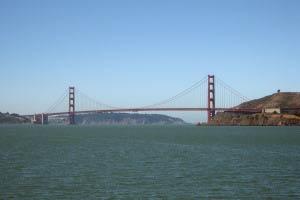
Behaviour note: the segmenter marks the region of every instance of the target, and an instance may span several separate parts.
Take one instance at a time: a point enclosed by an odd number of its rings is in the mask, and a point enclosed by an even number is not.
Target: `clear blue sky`
[[[30,113],[43,111],[52,104],[69,85],[73,85],[90,96],[103,102],[119,106],[140,106],[160,100],[173,95],[209,74],[214,74],[248,97],[255,98],[275,92],[279,88],[283,91],[300,91],[299,77],[300,71],[300,1],[296,0],[197,0],[193,1],[189,0],[125,0],[85,0],[79,1],[69,0],[0,0],[0,89],[1,93],[0,111],[5,112]]]

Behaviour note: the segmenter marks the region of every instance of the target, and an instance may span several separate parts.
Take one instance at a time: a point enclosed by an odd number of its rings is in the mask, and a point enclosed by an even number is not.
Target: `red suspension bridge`
[[[48,124],[48,116],[68,116],[68,124],[72,125],[76,123],[75,116],[80,114],[99,113],[135,112],[150,111],[201,111],[207,113],[207,121],[210,122],[215,116],[217,112],[225,111],[230,112],[241,112],[254,113],[261,112],[261,109],[253,108],[239,108],[237,105],[250,100],[232,88],[220,79],[213,75],[208,75],[190,87],[184,90],[176,95],[164,100],[151,105],[141,107],[123,108],[116,107],[96,101],[80,91],[76,89],[76,99],[75,96],[75,87],[69,87],[63,94],[46,112],[32,115],[27,115],[32,117],[32,122],[38,124]]]

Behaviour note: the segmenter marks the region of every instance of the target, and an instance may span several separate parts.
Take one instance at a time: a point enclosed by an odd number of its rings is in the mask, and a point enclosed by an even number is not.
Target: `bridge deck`
[[[133,112],[152,111],[207,111],[210,109],[206,108],[122,108],[118,109],[114,109],[96,110],[89,110],[79,111],[75,111],[75,114],[79,114],[98,113],[105,113],[124,112]],[[242,109],[236,108],[215,108],[215,111],[219,111],[238,112],[246,112],[257,113],[262,111],[261,109],[253,108]],[[49,116],[58,115],[66,115],[70,113],[68,112],[56,112],[52,113],[43,113]],[[34,116],[32,115],[26,115],[29,116]]]

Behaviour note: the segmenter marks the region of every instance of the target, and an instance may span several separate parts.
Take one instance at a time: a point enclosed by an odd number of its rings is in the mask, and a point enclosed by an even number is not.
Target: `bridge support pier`
[[[215,76],[213,75],[208,75],[208,103],[207,116],[208,122],[207,120],[208,124],[215,116]]]
[[[42,125],[48,124],[48,115],[46,114],[42,114]]]
[[[75,87],[69,87],[69,105],[68,122],[69,125],[74,125],[75,123]]]
[[[40,124],[44,125],[48,124],[48,115],[43,113],[44,114],[36,114],[32,116],[31,121],[32,124]]]

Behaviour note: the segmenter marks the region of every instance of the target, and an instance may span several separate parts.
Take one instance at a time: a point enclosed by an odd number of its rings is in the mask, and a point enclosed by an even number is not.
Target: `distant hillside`
[[[119,113],[100,113],[96,114],[86,114],[76,115],[76,124],[83,125],[179,125],[188,124],[179,118],[174,118],[166,115],[154,114],[139,114]],[[53,117],[49,118],[49,123],[52,124],[58,124],[67,123],[67,116],[63,116],[65,117]]]
[[[280,92],[282,93],[277,93],[258,99],[246,102],[240,105],[236,107],[240,108],[287,108],[299,108],[300,106],[300,94],[298,91],[297,93],[293,92]]]
[[[24,117],[19,116],[21,115],[16,114],[2,113],[0,111],[0,124],[17,124],[30,123],[30,120]]]

